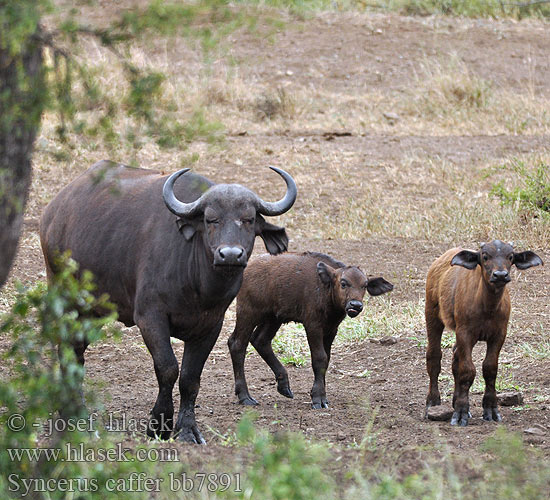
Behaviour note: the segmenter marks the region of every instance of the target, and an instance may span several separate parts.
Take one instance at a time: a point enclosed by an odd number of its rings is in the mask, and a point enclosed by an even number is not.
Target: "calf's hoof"
[[[456,410],[453,414],[451,420],[451,425],[455,426],[456,425],[461,426],[463,427],[468,425],[468,420],[471,415],[469,411],[467,410]]]
[[[493,407],[494,408],[484,408],[483,411],[483,420],[488,421],[502,422],[502,417],[497,408]]]
[[[248,396],[239,400],[239,404],[246,406],[255,406],[259,404],[257,400],[250,396]]]
[[[312,402],[312,409],[325,409],[329,407],[328,401],[327,400],[323,400],[319,402]]]
[[[278,386],[277,389],[280,394],[288,398],[292,398],[291,399],[294,397],[293,393],[288,385],[284,386]]]
[[[186,426],[182,426],[182,428],[174,432],[175,436],[179,441],[186,442],[194,444],[199,444],[203,445],[207,443],[206,442],[198,428],[196,424]]]

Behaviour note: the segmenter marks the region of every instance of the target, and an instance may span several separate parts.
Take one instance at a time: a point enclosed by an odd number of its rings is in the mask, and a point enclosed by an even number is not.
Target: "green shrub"
[[[518,177],[520,184],[512,189],[507,189],[502,181],[492,187],[491,194],[498,197],[503,204],[512,205],[516,205],[519,209],[529,212],[534,216],[546,215],[550,214],[550,166],[542,162],[534,167],[529,168],[522,162],[517,162],[513,164],[513,169]]]

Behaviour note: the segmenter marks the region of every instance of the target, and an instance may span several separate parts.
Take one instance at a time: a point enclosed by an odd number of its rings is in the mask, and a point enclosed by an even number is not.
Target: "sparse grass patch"
[[[534,359],[541,360],[550,359],[550,340],[540,338],[534,342],[522,342],[516,346],[525,356]]]
[[[473,73],[464,62],[455,54],[451,54],[444,63],[433,59],[427,59],[421,64],[420,73],[417,77],[422,92],[419,105],[423,112],[437,116],[455,113],[459,110],[480,110],[487,107],[492,96],[491,84]]]
[[[410,301],[396,305],[390,297],[377,297],[373,299],[369,299],[363,312],[356,318],[347,318],[341,323],[335,343],[345,344],[359,342],[367,339],[391,336],[401,337],[412,332],[421,332],[423,328],[423,319],[424,301]]]
[[[406,15],[426,16],[436,14],[455,16],[462,16],[475,18],[480,17],[488,17],[492,18],[505,17],[519,18],[528,17],[550,17],[550,8],[542,2],[505,2],[497,0],[363,0],[362,2],[368,10],[377,9],[384,9],[397,11]]]
[[[498,373],[495,385],[497,392],[508,391],[512,390],[517,391],[523,391],[526,387],[515,379],[510,365],[501,363],[498,369]],[[482,374],[478,372],[471,387],[471,392],[479,394],[484,392],[485,388],[485,383]]]
[[[255,115],[260,120],[272,120],[278,117],[289,119],[294,118],[297,112],[296,104],[291,94],[290,94],[282,87],[278,87],[273,91],[264,93],[259,97],[256,100],[254,104]]]
[[[299,367],[305,365],[309,357],[309,352],[305,329],[300,323],[290,323],[282,325],[272,342],[273,351],[277,354],[280,361],[285,365],[293,365]]]

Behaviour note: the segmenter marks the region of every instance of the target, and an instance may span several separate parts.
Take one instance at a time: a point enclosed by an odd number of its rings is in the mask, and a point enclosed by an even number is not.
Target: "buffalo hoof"
[[[327,400],[324,400],[320,402],[312,402],[312,409],[324,409],[329,408],[329,405]]]
[[[176,437],[179,441],[186,442],[194,444],[199,444],[203,445],[207,443],[206,442],[198,428],[196,424],[189,426],[183,426],[179,431],[175,432]]]
[[[248,396],[244,398],[239,400],[239,404],[246,406],[255,406],[259,404],[257,400],[250,396]]]
[[[469,411],[465,410],[458,410],[453,413],[451,420],[451,425],[455,426],[456,425],[463,427],[467,426],[468,424],[468,420],[471,415]]]
[[[288,385],[280,388],[279,385],[277,389],[280,394],[288,398],[292,398],[291,399],[294,397],[293,393]]]
[[[484,408],[483,411],[483,420],[488,421],[502,422],[502,417],[497,408],[493,407],[494,408]]]

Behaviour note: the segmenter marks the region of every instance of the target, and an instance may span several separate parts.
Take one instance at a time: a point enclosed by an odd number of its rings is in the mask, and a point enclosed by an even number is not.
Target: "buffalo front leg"
[[[426,416],[428,409],[432,406],[436,406],[441,404],[441,399],[438,384],[438,379],[441,369],[441,359],[442,357],[441,342],[442,333],[444,329],[444,325],[439,319],[435,310],[426,308],[426,318],[427,336],[428,342],[426,354],[426,365],[429,378],[429,389],[426,401]]]
[[[140,329],[145,343],[153,359],[155,372],[159,388],[157,399],[152,410],[147,432],[148,436],[154,438],[169,439],[173,425],[173,418],[174,410],[172,394],[173,388],[178,377],[179,367],[170,342],[170,332],[167,318],[157,315],[138,319],[136,323]]]
[[[314,374],[314,382],[311,390],[312,408],[315,409],[328,408],[328,402],[326,396],[326,392],[325,375],[328,368],[329,357],[325,350],[323,339],[323,329],[318,325],[307,325],[306,330],[308,343],[310,348],[312,367]]]
[[[248,346],[253,329],[253,325],[250,325],[237,316],[236,326],[234,331],[228,340],[228,345],[231,356],[235,382],[235,393],[239,399],[239,403],[244,405],[251,406],[259,404],[249,393],[245,376],[244,367],[247,346]]]
[[[221,321],[212,332],[205,333],[204,337],[193,338],[192,340],[185,341],[184,351],[179,382],[180,396],[180,407],[174,433],[179,440],[197,444],[207,444],[198,428],[195,417],[195,402],[199,391],[200,379],[204,365],[217,339],[222,325]]]
[[[462,338],[457,330],[457,342],[454,349],[452,367],[455,385],[453,400],[454,413],[451,419],[451,425],[467,426],[469,417],[470,417],[469,406],[469,390],[474,380],[476,372],[475,366],[472,360],[472,353],[473,345]]]
[[[482,401],[483,411],[483,419],[487,421],[493,421],[500,422],[502,417],[498,410],[495,384],[498,370],[498,357],[503,344],[505,335],[501,335],[498,339],[487,343],[487,350],[485,359],[482,366],[483,375],[485,382],[485,393]]]

